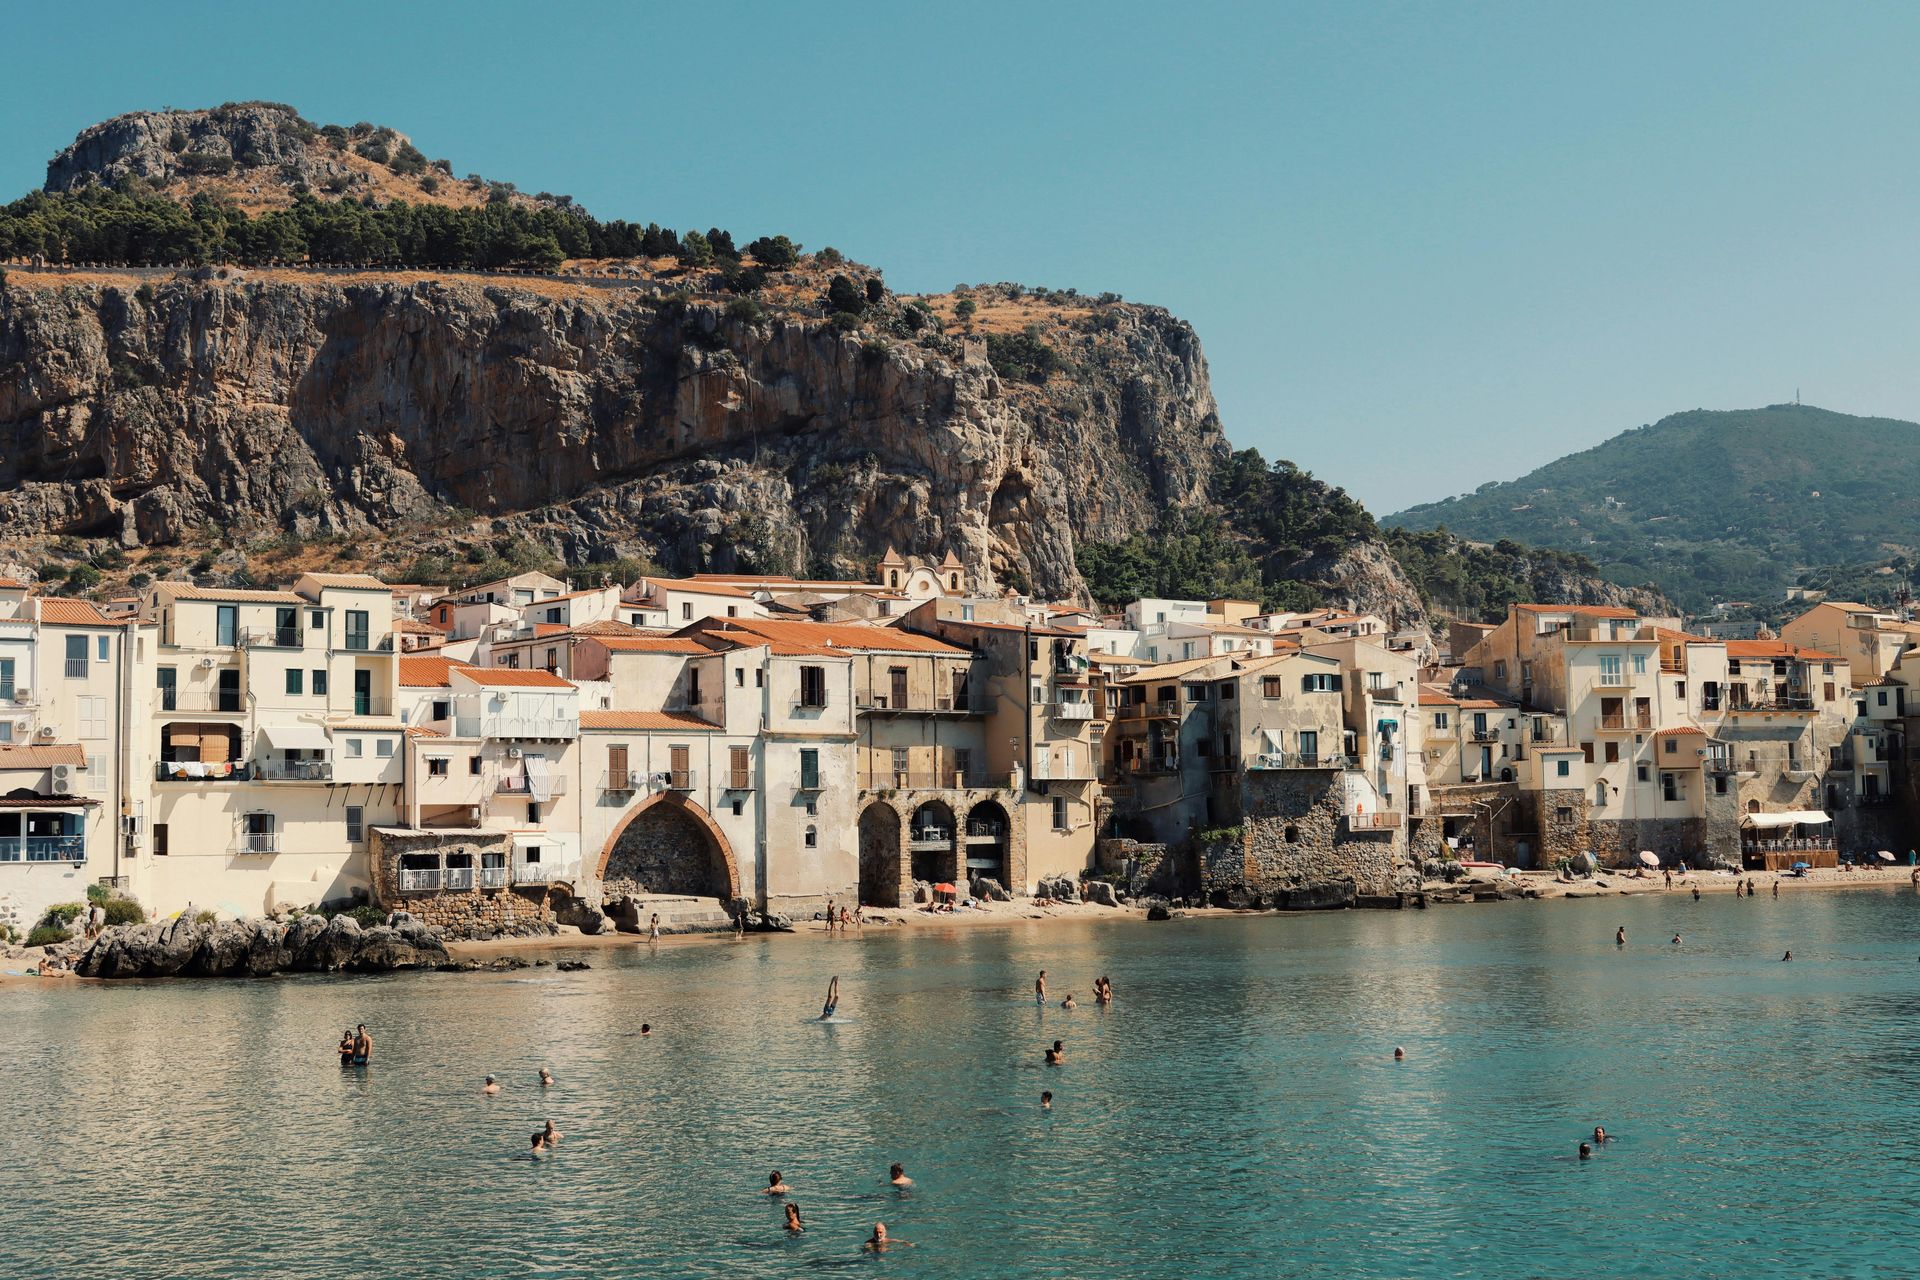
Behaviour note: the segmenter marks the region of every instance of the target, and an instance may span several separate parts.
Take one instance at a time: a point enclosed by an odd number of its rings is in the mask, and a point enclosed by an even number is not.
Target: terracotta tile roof
[[[390,585],[370,575],[355,573],[330,573],[311,572],[300,575],[302,579],[310,580],[322,587],[387,591],[391,589]]]
[[[1808,661],[1832,662],[1842,660],[1834,655],[1777,640],[1727,640],[1726,647],[1729,658],[1743,659],[1747,658],[1764,659],[1786,658]]]
[[[683,712],[610,710],[606,711],[584,711],[579,715],[582,729],[621,731],[667,730],[715,731],[723,727],[691,714]]]
[[[271,603],[304,605],[310,603],[306,598],[291,591],[277,590],[262,590],[216,587],[200,587],[183,583],[163,582],[156,585],[156,590],[177,599],[246,603]]]
[[[469,667],[471,664],[440,656],[422,655],[418,656],[403,656],[398,659],[398,683],[404,687],[450,687],[450,669]]]
[[[75,626],[113,626],[118,625],[107,618],[89,601],[69,599],[40,598],[38,604],[40,622],[48,624]]]
[[[751,593],[723,583],[693,579],[642,578],[642,585],[650,589],[644,594],[651,595],[653,589],[744,598],[751,598]]]
[[[705,654],[713,652],[710,648],[688,637],[637,635],[625,636],[593,636],[595,641],[610,652],[669,654]]]
[[[521,687],[571,690],[577,687],[570,682],[546,671],[505,668],[455,667],[456,671],[464,678],[486,687]]]
[[[37,769],[59,764],[65,764],[85,767],[85,754],[83,748],[76,744],[0,746],[0,770]]]
[[[968,655],[970,651],[935,638],[895,628],[856,623],[824,623],[763,619],[720,618],[703,620],[683,629],[682,634],[699,634],[751,645],[766,642],[830,653],[854,651],[907,652],[935,654]]]

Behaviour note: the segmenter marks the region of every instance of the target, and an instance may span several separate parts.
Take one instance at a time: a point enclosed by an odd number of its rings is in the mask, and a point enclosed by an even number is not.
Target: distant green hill
[[[1625,433],[1586,451],[1562,458],[1514,481],[1489,483],[1470,494],[1401,511],[1381,523],[1412,529],[1439,528],[1479,541],[1506,539],[1581,553],[1598,564],[1604,577],[1625,585],[1652,583],[1689,611],[1732,598],[1771,603],[1803,578],[1832,578],[1837,567],[1908,561],[1920,539],[1920,425],[1898,420],[1856,417],[1798,404],[1751,410],[1684,412]]]

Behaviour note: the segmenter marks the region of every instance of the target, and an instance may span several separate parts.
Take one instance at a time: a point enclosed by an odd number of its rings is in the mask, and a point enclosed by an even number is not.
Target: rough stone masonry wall
[[[1243,781],[1242,854],[1238,888],[1281,905],[1335,905],[1358,896],[1389,895],[1417,886],[1419,878],[1408,851],[1407,829],[1379,832],[1351,832],[1343,815],[1345,792],[1340,773],[1328,771],[1269,770],[1250,772]],[[1203,861],[1206,893],[1231,892],[1232,867],[1214,856]]]

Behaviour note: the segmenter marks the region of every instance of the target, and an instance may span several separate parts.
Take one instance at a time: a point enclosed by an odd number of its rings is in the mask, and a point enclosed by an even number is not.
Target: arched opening
[[[955,854],[955,822],[953,812],[945,803],[936,800],[927,802],[916,809],[910,821],[908,839],[913,879],[930,883],[950,882],[958,872],[958,864]]]
[[[671,793],[665,793],[635,810],[610,841],[602,857],[601,879],[608,899],[650,894],[714,897],[728,902],[739,896],[737,873],[724,837],[705,813]]]
[[[1007,854],[1010,826],[1006,812],[998,802],[986,801],[973,806],[967,815],[965,859],[968,880],[984,877],[993,879],[1004,888],[1008,885]]]
[[[862,905],[900,908],[902,883],[901,868],[900,825],[898,813],[885,803],[874,803],[862,812],[859,819],[859,898]]]

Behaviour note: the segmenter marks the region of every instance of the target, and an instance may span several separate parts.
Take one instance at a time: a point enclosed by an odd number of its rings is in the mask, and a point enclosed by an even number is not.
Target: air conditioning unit
[[[56,764],[50,767],[49,774],[50,778],[51,794],[62,795],[72,794],[75,767],[69,764]]]
[[[522,749],[517,746],[510,746],[507,751],[507,755],[509,759],[522,759]]]

